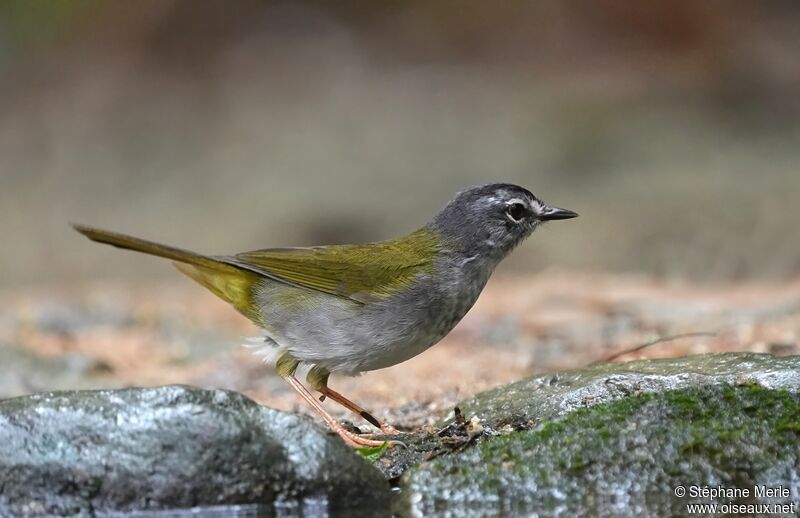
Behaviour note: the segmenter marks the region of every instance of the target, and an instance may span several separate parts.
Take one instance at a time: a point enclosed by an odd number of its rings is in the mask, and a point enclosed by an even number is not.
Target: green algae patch
[[[424,513],[444,509],[483,514],[558,513],[680,515],[687,514],[686,504],[696,503],[787,504],[799,498],[796,490],[787,498],[756,497],[756,488],[795,488],[800,477],[800,395],[793,391],[769,389],[749,382],[739,386],[723,384],[696,386],[661,392],[644,392],[611,402],[578,409],[538,427],[487,439],[473,448],[436,459],[409,471],[401,481],[407,504],[415,512]],[[677,486],[748,488],[749,497],[714,499],[675,496]]]

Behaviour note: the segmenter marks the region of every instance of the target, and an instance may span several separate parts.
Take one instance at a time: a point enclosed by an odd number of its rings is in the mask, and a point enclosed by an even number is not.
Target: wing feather
[[[372,299],[389,296],[412,284],[419,274],[429,272],[438,251],[440,243],[437,234],[427,229],[423,229],[396,240],[359,245],[340,245],[304,248],[285,248],[267,249],[241,253],[228,259],[231,263],[264,275],[291,284],[364,303]]]

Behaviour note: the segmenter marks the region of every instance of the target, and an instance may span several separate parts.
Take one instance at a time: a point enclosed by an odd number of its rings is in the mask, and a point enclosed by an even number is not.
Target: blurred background
[[[472,184],[500,180],[519,182],[550,202],[577,210],[584,217],[566,226],[553,226],[514,256],[506,268],[534,271],[545,266],[599,270],[628,270],[701,279],[791,275],[800,268],[800,239],[796,239],[800,188],[800,5],[795,2],[678,1],[538,2],[316,2],[151,0],[136,2],[8,0],[0,6],[0,183],[1,284],[173,274],[158,262],[90,247],[67,228],[67,221],[87,222],[216,253],[266,247],[384,239],[418,227],[458,190]]]
[[[267,247],[381,240],[419,227],[457,191],[475,183],[507,181],[523,184],[550,203],[576,210],[582,218],[543,228],[503,265],[486,298],[454,336],[461,342],[518,344],[509,354],[510,375],[481,379],[479,387],[538,370],[581,363],[594,348],[620,346],[629,330],[664,333],[687,316],[706,318],[712,309],[728,316],[739,299],[755,307],[776,299],[780,316],[793,315],[800,261],[797,222],[800,218],[800,3],[673,0],[584,2],[553,0],[530,2],[321,2],[148,0],[135,2],[6,0],[0,4],[0,252],[0,341],[47,358],[73,362],[104,378],[86,386],[177,381],[224,385],[230,376],[195,373],[143,376],[142,356],[166,354],[168,362],[224,342],[255,330],[231,311],[177,275],[168,264],[89,243],[67,227],[70,221],[92,224],[215,254]],[[797,319],[761,340],[748,335],[713,347],[796,351]],[[537,303],[553,292],[567,300],[551,319]],[[18,392],[53,386],[51,374],[36,386],[26,374]],[[645,298],[646,324],[630,306],[630,297]],[[127,357],[119,329],[134,333]],[[245,362],[237,351],[213,362]],[[249,362],[253,380],[262,379],[264,368]],[[268,389],[232,384],[268,398]],[[588,328],[573,327],[577,313],[588,319]],[[501,280],[533,277],[531,285]]]

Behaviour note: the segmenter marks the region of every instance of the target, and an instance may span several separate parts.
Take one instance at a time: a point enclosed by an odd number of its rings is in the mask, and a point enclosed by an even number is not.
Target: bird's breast
[[[405,308],[414,308],[406,320],[409,325],[408,340],[408,349],[421,351],[436,343],[449,333],[467,313],[477,300],[491,274],[491,268],[477,269],[471,263],[469,268],[456,264],[441,269],[419,284],[397,303],[398,314],[405,314]]]
[[[354,373],[385,368],[412,358],[436,343],[449,333],[475,303],[490,274],[449,267],[423,275],[408,289],[378,302],[361,304],[338,297],[265,281],[259,293],[259,301],[269,336],[299,360],[324,366],[333,372]]]

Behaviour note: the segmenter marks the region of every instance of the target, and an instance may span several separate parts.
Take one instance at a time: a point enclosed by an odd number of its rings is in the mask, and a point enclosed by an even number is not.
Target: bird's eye
[[[516,202],[509,205],[506,210],[506,214],[514,223],[521,221],[526,214],[527,210],[524,204]]]

